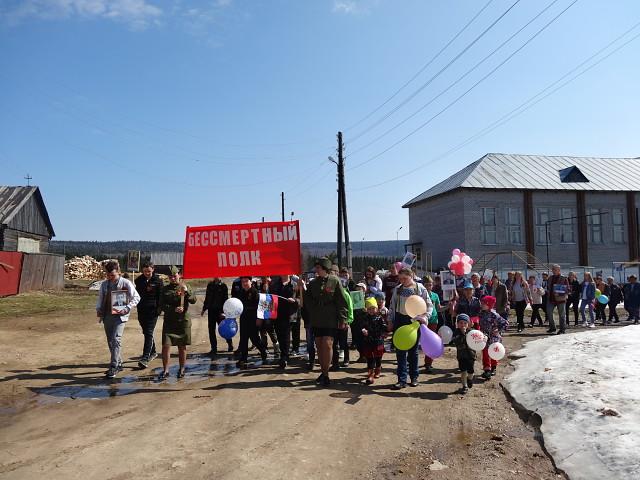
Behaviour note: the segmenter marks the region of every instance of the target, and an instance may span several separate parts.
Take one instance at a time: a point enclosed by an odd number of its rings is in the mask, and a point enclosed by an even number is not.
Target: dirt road
[[[383,366],[384,376],[371,388],[363,384],[365,364],[359,364],[334,375],[331,388],[320,389],[313,383],[318,373],[305,371],[302,359],[284,372],[268,366],[237,372],[227,356],[213,362],[201,355],[208,350],[206,320],[195,319],[187,378],[177,381],[174,374],[168,382],[158,383],[153,379],[161,364],[158,358],[146,372],[135,369],[143,338],[134,315],[124,333],[125,372],[113,382],[103,378],[108,352],[102,329],[90,309],[80,314],[28,317],[0,321],[3,348],[0,354],[0,473],[3,479],[166,479],[170,478],[209,479],[405,478],[548,479],[559,476],[534,436],[535,430],[521,421],[498,385],[509,366],[500,367],[498,376],[483,384],[480,380],[465,398],[454,393],[458,387],[454,350],[448,349],[444,357],[436,361],[434,375],[421,375],[419,387],[396,392],[389,388],[395,381],[395,356],[387,353]],[[532,329],[523,337],[512,335],[506,338],[507,351],[514,351],[523,341],[542,334],[542,329]]]

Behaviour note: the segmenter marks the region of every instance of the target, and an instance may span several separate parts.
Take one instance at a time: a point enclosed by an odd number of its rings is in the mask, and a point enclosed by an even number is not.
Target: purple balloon
[[[444,351],[444,346],[441,337],[431,330],[425,325],[421,325],[420,328],[420,339],[419,339],[422,351],[428,356],[433,359],[438,358],[443,355]]]

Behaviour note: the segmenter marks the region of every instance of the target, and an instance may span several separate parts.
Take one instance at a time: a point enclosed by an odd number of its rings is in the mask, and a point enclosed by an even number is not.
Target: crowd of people
[[[482,377],[488,381],[496,373],[497,361],[490,358],[489,345],[501,342],[513,311],[517,332],[526,330],[525,313],[529,306],[531,311],[528,327],[547,325],[547,333],[564,334],[569,326],[569,312],[574,311],[574,324],[593,328],[598,320],[604,324],[621,322],[616,309],[621,302],[628,314],[627,321],[640,322],[640,286],[635,275],[630,275],[625,285],[617,285],[611,276],[605,281],[586,272],[580,282],[574,272],[562,276],[559,265],[554,265],[550,275],[524,277],[521,272],[509,272],[504,282],[495,274],[490,279],[473,272],[469,278],[460,278],[456,289],[445,294],[440,276],[419,278],[407,265],[396,264],[381,278],[373,267],[368,267],[361,281],[356,282],[345,267],[341,269],[325,257],[315,263],[313,275],[304,278],[296,276],[261,277],[257,279],[247,276],[235,280],[230,288],[218,277],[208,283],[200,315],[207,314],[210,348],[208,355],[214,358],[219,354],[217,328],[225,317],[223,307],[229,297],[240,299],[243,307],[239,320],[239,343],[235,351],[232,338],[227,339],[226,353],[235,355],[239,368],[248,368],[249,350],[256,349],[264,363],[269,363],[269,340],[277,366],[286,370],[291,358],[300,357],[301,335],[304,326],[306,342],[306,369],[315,370],[317,360],[321,371],[316,381],[321,387],[330,385],[330,372],[350,367],[351,354],[357,356],[357,362],[366,363],[365,383],[372,384],[380,377],[383,355],[393,352],[397,361],[395,390],[417,386],[420,369],[418,342],[407,350],[395,349],[390,341],[395,331],[416,321],[434,332],[447,325],[453,332],[451,344],[456,347],[462,394],[473,386],[476,351],[469,347],[466,337],[471,329],[479,330],[485,337],[486,346],[482,351]],[[158,380],[165,380],[169,374],[170,351],[172,346],[178,347],[178,378],[185,375],[187,348],[191,343],[191,321],[188,308],[197,301],[192,289],[184,283],[177,268],[171,267],[168,285],[155,274],[153,264],[145,263],[134,284],[122,276],[117,262],[107,262],[107,280],[101,284],[96,308],[98,317],[103,323],[111,355],[107,377],[114,378],[122,368],[121,345],[124,326],[132,309],[136,308],[144,339],[143,351],[137,366],[144,370],[157,356],[154,331],[159,314],[164,313],[161,350],[163,368]],[[257,318],[260,293],[278,297],[277,314],[271,319]],[[426,311],[417,317],[408,314],[404,303],[415,294],[424,300]],[[424,355],[424,373],[432,373],[433,358]],[[127,301],[125,306],[110,303],[115,291],[119,299],[125,293]],[[355,305],[350,292],[360,292],[364,302]],[[555,309],[559,322],[556,328]]]

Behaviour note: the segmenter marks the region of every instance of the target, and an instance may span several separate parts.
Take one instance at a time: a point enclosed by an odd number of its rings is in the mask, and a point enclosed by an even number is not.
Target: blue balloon
[[[218,329],[220,336],[228,340],[232,338],[237,334],[238,330],[238,324],[234,318],[226,318],[220,322]]]
[[[602,304],[606,304],[609,302],[609,298],[606,295],[602,294],[596,299]]]

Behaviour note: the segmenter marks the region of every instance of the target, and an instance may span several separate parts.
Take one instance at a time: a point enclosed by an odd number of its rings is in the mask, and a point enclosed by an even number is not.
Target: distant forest
[[[103,242],[93,241],[51,241],[49,252],[54,253],[64,254],[67,259],[78,256],[88,255],[98,260],[117,259],[125,269],[127,253],[131,250],[141,250],[141,261],[149,260],[151,252],[183,252],[183,242],[120,241]],[[387,269],[391,263],[401,258],[404,253],[404,245],[407,241],[368,241],[352,243],[352,254],[354,277],[361,278],[354,272],[363,272],[368,265],[378,269]],[[302,244],[303,269],[311,270],[316,259],[322,256],[327,256],[336,264],[336,242],[314,242]],[[343,265],[345,262],[346,253],[343,246]]]
[[[111,258],[125,256],[129,250],[140,250],[143,256],[147,256],[152,252],[183,252],[183,242],[122,241],[101,242],[97,241],[50,241],[50,252],[63,254],[68,258],[76,256],[90,255],[95,258]],[[399,258],[404,254],[404,245],[407,241],[402,240],[398,241],[358,241],[352,242],[352,257],[370,257]],[[326,256],[336,252],[336,242],[312,242],[302,244],[302,251],[305,256],[314,257]]]

